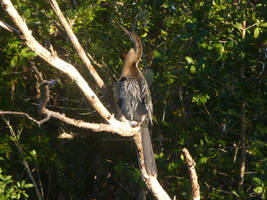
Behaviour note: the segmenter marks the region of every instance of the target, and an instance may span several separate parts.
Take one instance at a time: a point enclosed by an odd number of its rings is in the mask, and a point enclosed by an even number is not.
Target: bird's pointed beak
[[[130,32],[125,28],[121,25],[120,24],[121,29],[127,34],[130,36]]]

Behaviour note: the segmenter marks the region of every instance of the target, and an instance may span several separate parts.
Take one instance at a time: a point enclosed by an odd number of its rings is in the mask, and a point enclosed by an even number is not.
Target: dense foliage
[[[129,29],[133,27],[142,38],[144,53],[141,64],[142,69],[153,69],[154,77],[151,87],[154,107],[153,141],[158,170],[159,181],[170,195],[180,199],[189,199],[191,195],[190,181],[181,151],[186,146],[195,160],[202,198],[219,200],[238,199],[267,199],[267,142],[267,76],[265,63],[267,58],[267,6],[265,0],[251,1],[199,0],[159,1],[120,1],[62,0],[57,3],[71,23],[75,33],[84,48],[93,56],[97,70],[110,88],[118,79],[124,60],[124,55],[132,44],[118,25],[122,24]],[[20,143],[25,153],[24,157],[30,165],[33,174],[46,199],[56,199],[62,195],[67,199],[135,199],[141,181],[134,149],[130,141],[104,133],[94,133],[72,127],[55,120],[51,120],[40,127],[25,118],[16,116],[5,116],[19,135]],[[31,69],[33,62],[47,79],[60,79],[60,84],[51,89],[51,97],[50,108],[77,119],[98,123],[101,119],[71,81],[32,53],[22,40],[4,29],[0,29],[0,110],[23,111],[38,119],[42,117],[37,113],[40,96],[35,76]],[[37,40],[47,48],[52,44],[58,56],[71,63],[78,69],[101,98],[103,96],[83,65],[48,2],[44,0],[31,1],[27,0],[13,0],[12,2],[23,17]],[[18,153],[5,122],[0,120],[0,165],[4,175],[12,175],[13,182],[31,182],[20,161],[22,156]],[[239,185],[242,140],[241,135],[242,122],[245,126],[246,166],[244,184]],[[23,194],[30,199],[37,199],[34,188],[27,189],[27,195],[23,187]],[[64,132],[75,135],[74,139],[59,140],[58,135]],[[2,10],[0,14],[0,20],[13,25],[8,15]],[[0,189],[6,179],[0,172]],[[12,195],[5,198],[0,194],[1,199],[12,199]]]

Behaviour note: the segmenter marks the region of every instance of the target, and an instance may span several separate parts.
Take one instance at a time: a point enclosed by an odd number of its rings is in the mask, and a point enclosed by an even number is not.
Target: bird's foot
[[[130,121],[130,123],[131,127],[135,127],[139,126],[139,122],[135,121]]]

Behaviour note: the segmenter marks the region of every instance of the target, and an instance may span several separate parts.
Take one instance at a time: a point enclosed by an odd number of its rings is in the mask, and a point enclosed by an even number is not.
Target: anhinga
[[[152,125],[152,116],[153,108],[151,96],[149,88],[147,83],[143,75],[138,66],[138,63],[142,55],[142,44],[140,38],[133,32],[128,31],[122,27],[123,30],[127,33],[134,44],[135,48],[131,48],[128,52],[122,72],[120,79],[120,85],[119,90],[120,94],[119,97],[120,103],[120,107],[123,113],[127,120],[131,122],[140,122],[142,147],[143,147],[143,153],[145,168],[148,175],[157,176],[157,171],[153,151],[152,145],[148,128],[149,121]]]

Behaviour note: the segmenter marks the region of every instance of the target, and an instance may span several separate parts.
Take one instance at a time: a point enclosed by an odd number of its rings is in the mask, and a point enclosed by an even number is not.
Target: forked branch
[[[52,66],[56,68],[64,73],[75,82],[82,91],[85,96],[100,115],[111,125],[115,125],[115,127],[119,127],[127,132],[127,130],[132,130],[131,126],[126,122],[121,122],[115,119],[113,115],[109,112],[99,99],[97,96],[89,86],[88,84],[76,69],[74,66],[68,63],[61,59],[51,52],[46,49],[39,43],[35,39],[32,35],[30,30],[28,29],[27,25],[21,17],[13,6],[10,0],[2,0],[1,2],[5,10],[6,10],[25,38],[25,41],[29,48],[46,61]]]

